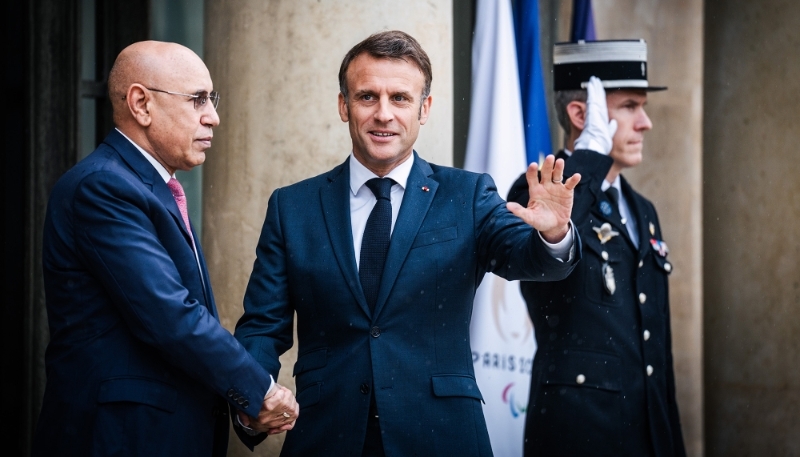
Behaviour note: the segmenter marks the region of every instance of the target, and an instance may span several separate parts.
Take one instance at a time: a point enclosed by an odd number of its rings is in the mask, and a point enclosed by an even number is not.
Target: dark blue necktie
[[[613,203],[614,210],[619,210],[619,190],[612,186],[605,190],[606,197]]]
[[[392,212],[390,194],[392,185],[396,182],[389,178],[373,178],[366,182],[367,187],[373,192],[377,201],[367,221],[363,236],[360,255],[359,274],[363,290],[370,310],[374,310],[389,246]]]

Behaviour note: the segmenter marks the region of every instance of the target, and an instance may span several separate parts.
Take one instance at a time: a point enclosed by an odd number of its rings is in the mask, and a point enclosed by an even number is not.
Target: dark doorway
[[[2,338],[2,406],[12,419],[2,430],[3,455],[29,455],[32,432],[39,412],[45,383],[44,356],[48,335],[41,274],[41,230],[49,192],[56,180],[85,154],[80,145],[95,144],[111,127],[110,106],[106,97],[105,78],[116,54],[127,44],[147,38],[149,34],[149,0],[32,0],[28,2],[3,2],[5,44],[3,76],[6,112],[3,123],[5,152],[2,169],[3,255],[2,291],[4,300],[4,316],[0,322]],[[86,106],[95,108],[90,116],[86,116]],[[82,71],[90,67],[92,71],[88,75]]]

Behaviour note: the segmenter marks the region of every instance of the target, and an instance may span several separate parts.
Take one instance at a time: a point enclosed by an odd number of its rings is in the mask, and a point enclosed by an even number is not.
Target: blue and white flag
[[[472,87],[470,121],[465,166],[467,170],[489,173],[494,179],[501,196],[505,197],[514,181],[527,167],[514,30],[510,0],[478,0],[472,58]],[[529,392],[530,375],[535,345],[532,325],[519,289],[519,282],[510,282],[488,273],[476,293],[471,328],[471,341],[476,378],[485,402],[484,411],[494,454],[503,457],[522,456],[525,419]]]

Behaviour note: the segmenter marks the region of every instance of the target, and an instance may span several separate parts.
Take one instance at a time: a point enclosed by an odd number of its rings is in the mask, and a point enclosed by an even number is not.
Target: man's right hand
[[[616,120],[609,121],[605,90],[600,79],[592,75],[587,86],[587,97],[584,127],[574,146],[576,150],[583,149],[593,150],[601,153],[605,155],[609,154],[613,146],[613,137],[617,129],[617,124]]]
[[[253,418],[240,411],[238,413],[240,421],[244,425],[262,433],[275,434],[281,433],[292,429],[299,414],[299,406],[291,390],[281,385],[275,384],[274,388],[269,391],[265,397],[261,409],[257,418]]]

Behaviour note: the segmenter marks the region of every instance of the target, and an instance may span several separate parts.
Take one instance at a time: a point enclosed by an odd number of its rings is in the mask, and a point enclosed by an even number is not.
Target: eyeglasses
[[[193,99],[195,110],[199,110],[204,107],[209,99],[211,100],[214,108],[216,110],[218,106],[220,98],[219,93],[215,91],[210,92],[202,91],[195,94],[191,94],[181,93],[152,88],[148,88],[146,89],[153,91],[174,95],[189,97]]]

